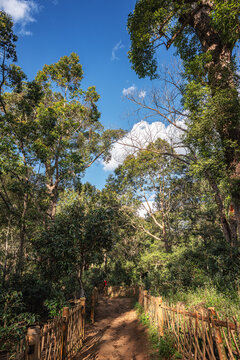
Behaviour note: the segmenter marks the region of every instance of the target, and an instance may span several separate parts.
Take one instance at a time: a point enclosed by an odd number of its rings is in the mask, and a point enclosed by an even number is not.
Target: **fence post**
[[[148,299],[147,298],[148,292],[149,291],[145,290],[143,292],[143,302],[144,312],[147,312],[147,303]]]
[[[140,303],[143,308],[144,308],[144,291],[142,286],[140,289],[140,295],[141,293],[140,298]]]
[[[164,336],[164,320],[163,316],[162,301],[162,297],[158,297],[158,325],[160,337]]]
[[[28,360],[40,360],[40,329],[37,327],[29,327],[27,331],[26,342],[25,359]]]
[[[217,317],[217,315],[215,310],[213,307],[209,307],[211,308],[208,308],[209,315],[211,322],[213,330],[213,332],[216,344],[219,357],[220,360],[228,360],[228,359],[223,341],[222,337],[221,332],[218,326],[215,325],[215,321]]]
[[[141,306],[142,306],[142,290],[141,286],[139,286],[138,293],[138,301]]]
[[[95,295],[95,289],[93,289],[91,297],[91,312],[90,316],[92,324],[94,323],[95,307],[96,300]]]
[[[68,325],[69,309],[68,307],[64,307],[63,309],[62,316],[63,320],[62,333],[62,343],[61,356],[61,360],[64,360],[66,358],[67,352],[67,345]]]
[[[81,324],[82,328],[82,340],[84,340],[85,336],[85,310],[86,298],[80,298],[81,312],[82,320]]]

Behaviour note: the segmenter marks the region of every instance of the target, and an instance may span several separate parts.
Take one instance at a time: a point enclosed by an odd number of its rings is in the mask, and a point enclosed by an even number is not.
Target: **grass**
[[[194,290],[184,291],[179,291],[175,294],[169,294],[165,301],[175,304],[179,302],[183,303],[188,310],[192,311],[202,309],[206,309],[209,307],[214,307],[223,321],[226,317],[230,319],[234,316],[240,321],[240,306],[239,295],[235,292],[231,291],[227,292],[221,292],[216,289],[213,285],[207,285],[204,287],[200,287]]]
[[[148,328],[148,332],[150,344],[151,350],[150,348],[151,353],[150,355],[152,360],[173,360],[182,358],[180,354],[177,351],[174,346],[174,341],[173,336],[169,333],[165,333],[163,337],[159,337],[159,335],[156,327],[150,324],[149,317],[148,315],[144,313],[142,306],[137,302],[134,307],[142,324]]]

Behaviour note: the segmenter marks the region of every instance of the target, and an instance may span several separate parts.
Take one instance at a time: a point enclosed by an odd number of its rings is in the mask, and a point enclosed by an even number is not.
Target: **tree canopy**
[[[240,103],[238,90],[239,82],[237,69],[238,69],[234,51],[238,43],[240,35],[240,24],[239,20],[240,6],[238,1],[169,1],[151,1],[139,0],[128,20],[128,27],[131,38],[131,48],[129,56],[135,71],[141,77],[149,76],[153,78],[158,76],[157,61],[157,56],[161,56],[161,44],[168,49],[173,45],[183,62],[184,68],[183,77],[185,81],[181,90],[183,109],[187,114],[185,140],[185,144],[195,152],[195,157],[193,164],[195,170],[201,168],[201,172],[208,180],[215,192],[223,229],[227,241],[233,245],[239,242],[240,232],[240,172],[240,158],[238,149],[240,145]],[[220,190],[222,181],[227,186],[229,199],[228,203],[234,210],[234,217],[229,218],[223,204],[225,195]]]
[[[129,16],[128,23],[128,27],[131,38],[131,48],[129,54],[130,59],[137,74],[141,77],[147,76],[154,77],[157,75],[157,62],[156,53],[158,48],[163,44],[168,50],[173,44],[184,63],[189,76],[194,76],[196,65],[200,66],[202,76],[208,73],[210,81],[223,79],[225,71],[230,72],[233,59],[232,52],[239,39],[240,33],[240,25],[239,20],[240,6],[238,1],[207,0],[195,1],[138,0],[134,10]]]

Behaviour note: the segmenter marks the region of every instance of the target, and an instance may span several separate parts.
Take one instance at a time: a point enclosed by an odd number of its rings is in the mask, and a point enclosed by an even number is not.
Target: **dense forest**
[[[138,93],[129,94],[128,99],[145,118],[154,116],[175,129],[171,141],[156,138],[153,142],[150,133],[146,147],[134,140],[130,146],[134,148],[108,179],[104,188],[99,190],[89,183],[83,183],[82,179],[87,168],[100,158],[109,161],[111,157],[111,148],[116,141],[124,142],[125,131],[121,130],[104,130],[97,104],[99,97],[95,85],[82,90],[83,70],[76,53],[61,57],[57,63],[46,65],[37,73],[34,81],[28,81],[24,72],[17,64],[16,41],[11,17],[2,11],[0,15],[0,122],[0,303],[0,340],[6,349],[16,342],[29,324],[40,323],[55,315],[71,299],[90,294],[91,288],[106,279],[112,285],[143,285],[154,294],[158,294],[174,301],[183,301],[191,308],[200,303],[204,306],[213,306],[226,315],[239,313],[240,259],[240,133],[239,62],[237,48],[240,36],[239,1],[210,0],[190,1],[138,0],[127,22],[131,43],[129,58],[134,70],[140,78],[149,77],[156,80],[160,88],[154,88],[147,98]],[[181,67],[161,70],[161,48],[174,47],[177,55],[181,58]]]

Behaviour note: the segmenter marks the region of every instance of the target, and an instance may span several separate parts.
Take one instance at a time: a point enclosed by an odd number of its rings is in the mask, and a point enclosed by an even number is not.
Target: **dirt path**
[[[86,336],[85,343],[79,355],[74,360],[149,360],[150,358],[148,354],[148,343],[146,329],[138,322],[136,313],[132,308],[132,299],[126,298],[109,299],[105,298],[100,298],[96,313],[96,321],[94,325],[88,325],[86,329]]]

